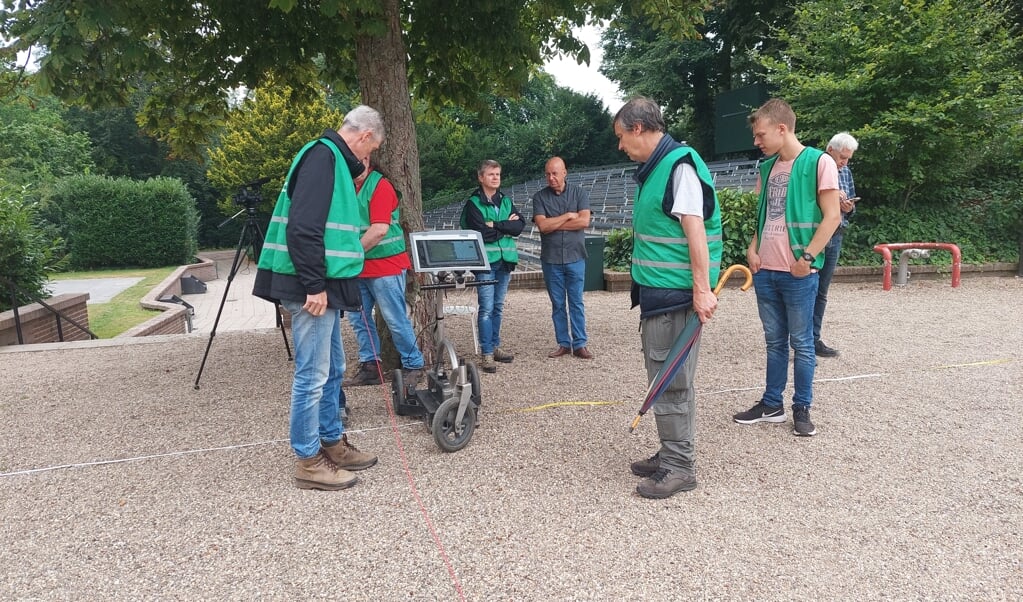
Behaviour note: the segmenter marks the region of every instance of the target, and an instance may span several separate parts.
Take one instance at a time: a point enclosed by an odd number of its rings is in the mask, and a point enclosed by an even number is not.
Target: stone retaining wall
[[[57,322],[59,318],[37,302],[18,308],[19,320],[21,324],[23,343],[28,344],[59,342]],[[45,300],[46,304],[61,312],[85,328],[89,328],[87,304],[89,293],[65,293]],[[19,344],[13,309],[0,313],[0,346]],[[62,318],[60,326],[64,341],[90,340],[90,335]]]
[[[200,258],[200,262],[179,267],[148,293],[140,302],[141,306],[147,309],[160,310],[160,314],[122,333],[116,337],[135,337],[170,334],[184,334],[188,332],[189,317],[187,308],[179,304],[158,301],[163,297],[181,294],[181,277],[193,276],[204,282],[218,278],[215,260]]]

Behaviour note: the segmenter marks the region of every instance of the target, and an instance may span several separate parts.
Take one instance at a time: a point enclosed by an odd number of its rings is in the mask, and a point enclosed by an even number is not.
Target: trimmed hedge
[[[58,182],[48,203],[48,217],[56,223],[66,240],[71,265],[77,269],[108,267],[156,267],[192,263],[197,249],[197,232],[198,216],[193,198],[180,180],[168,178],[157,178],[141,181],[87,175],[64,178]]]

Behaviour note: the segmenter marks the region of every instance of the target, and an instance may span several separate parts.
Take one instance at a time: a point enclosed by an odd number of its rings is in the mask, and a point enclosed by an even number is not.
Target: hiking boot
[[[793,407],[794,427],[793,431],[794,435],[808,437],[816,434],[816,430],[810,418],[809,414],[810,410],[807,406],[797,405]]]
[[[295,485],[301,489],[314,489],[331,491],[345,489],[354,486],[358,480],[355,475],[341,468],[321,451],[311,458],[305,459],[298,458],[296,462]]]
[[[509,353],[505,351],[498,347],[499,348],[495,348],[493,355],[493,359],[498,362],[507,363],[511,363],[514,358],[514,354]]]
[[[378,361],[370,361],[368,362],[362,362],[357,372],[351,378],[347,378],[342,381],[342,386],[355,386],[380,385],[382,381],[380,376],[379,365]]]
[[[783,407],[772,408],[760,401],[749,410],[735,414],[732,419],[737,423],[742,424],[752,424],[760,422],[777,423],[782,423],[786,419]]]
[[[838,350],[829,347],[821,341],[819,340],[815,342],[815,352],[816,356],[821,357],[837,357],[839,354]]]
[[[649,458],[644,460],[637,461],[630,464],[630,469],[633,475],[643,477],[649,477],[656,473],[660,467],[659,451]]]
[[[487,373],[496,373],[497,369],[493,354],[484,354],[479,365],[480,370]]]
[[[420,382],[424,373],[422,368],[416,368],[414,369],[402,369],[402,381],[405,386],[409,386],[416,387]]]
[[[649,477],[642,480],[637,486],[636,490],[642,497],[652,499],[662,499],[670,497],[676,493],[695,489],[697,485],[696,476],[665,468],[660,468]]]
[[[361,452],[347,440],[347,435],[343,435],[341,440],[336,444],[329,446],[321,446],[321,453],[340,468],[352,471],[364,470],[376,464],[378,460],[376,456],[367,453]]]

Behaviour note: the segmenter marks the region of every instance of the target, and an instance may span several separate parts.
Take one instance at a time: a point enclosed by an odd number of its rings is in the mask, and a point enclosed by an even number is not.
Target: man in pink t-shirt
[[[755,145],[770,158],[763,162],[756,189],[759,199],[757,228],[747,252],[748,263],[753,274],[759,314],[764,328],[767,351],[766,383],[763,398],[749,410],[733,415],[738,424],[785,423],[783,392],[786,388],[790,345],[794,352],[793,371],[794,391],[792,402],[795,436],[813,436],[816,431],[809,414],[812,398],[812,383],[816,364],[813,335],[813,312],[817,293],[818,271],[823,265],[823,251],[840,222],[838,175],[835,161],[825,152],[802,145],[795,134],[795,115],[790,106],[780,99],[771,99],[750,116]]]

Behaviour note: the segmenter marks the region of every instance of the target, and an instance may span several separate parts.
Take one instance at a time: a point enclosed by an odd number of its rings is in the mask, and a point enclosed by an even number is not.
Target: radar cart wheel
[[[435,441],[440,448],[448,453],[458,451],[466,446],[471,438],[476,426],[476,409],[473,403],[469,403],[461,421],[456,424],[456,419],[460,401],[454,397],[445,401],[438,409],[433,419],[432,430]]]

